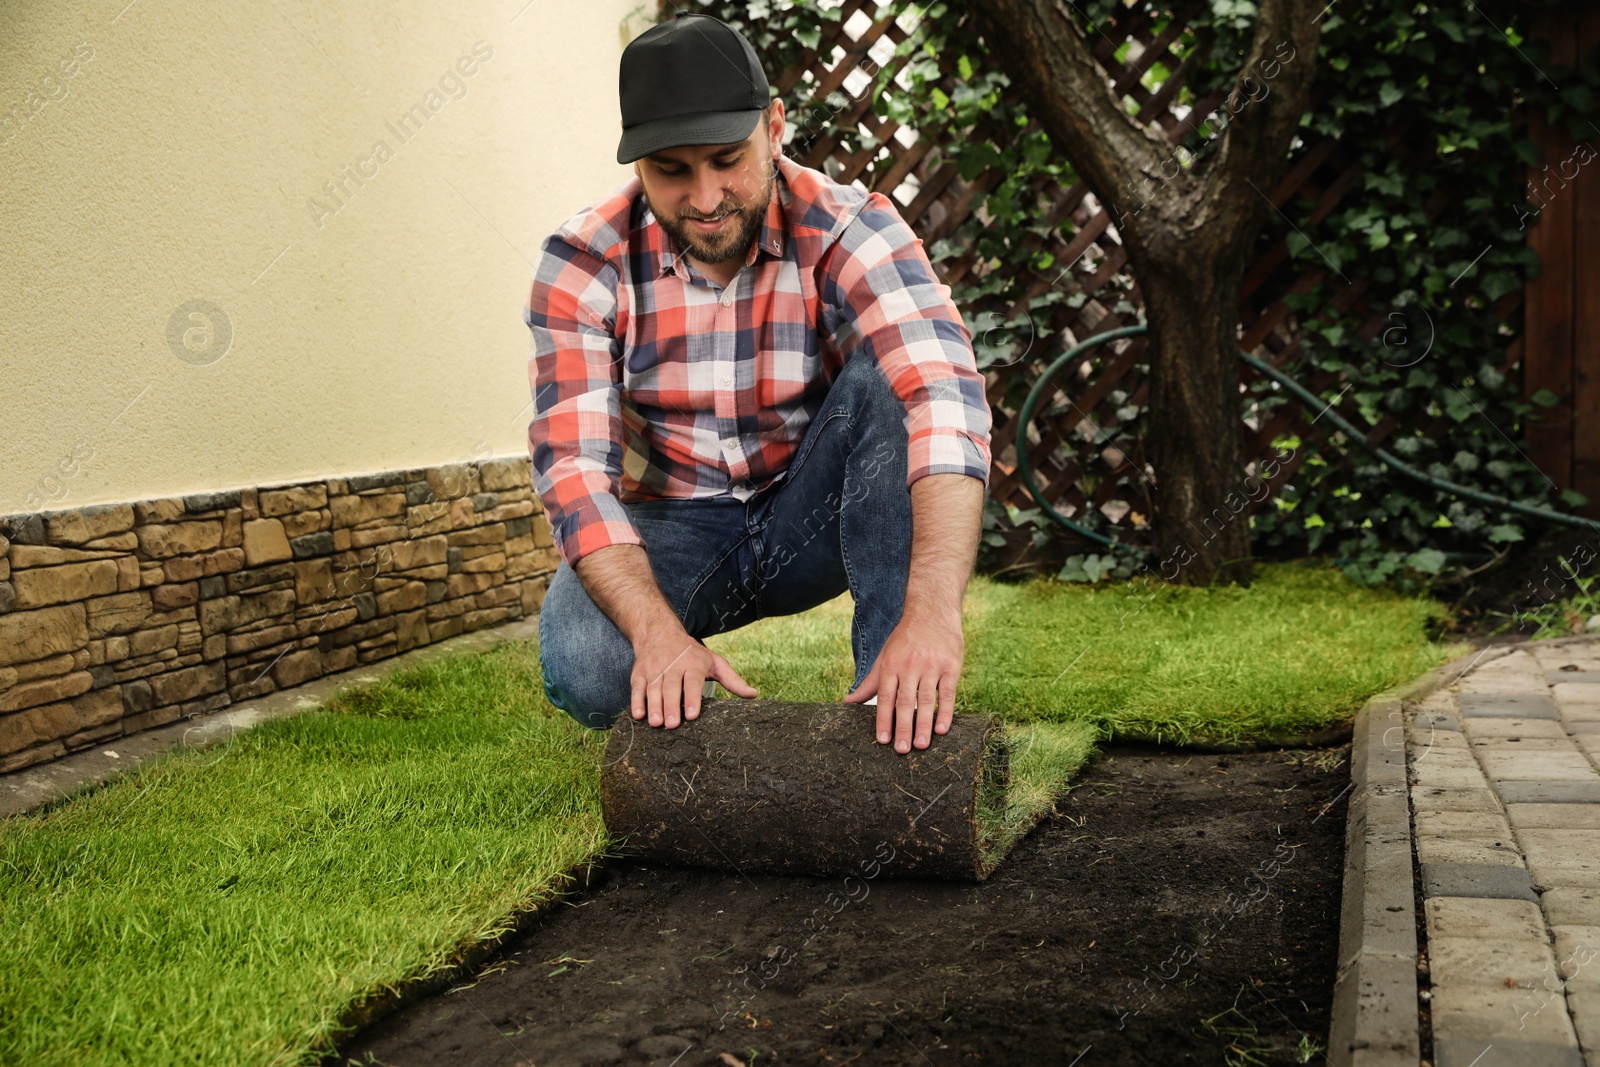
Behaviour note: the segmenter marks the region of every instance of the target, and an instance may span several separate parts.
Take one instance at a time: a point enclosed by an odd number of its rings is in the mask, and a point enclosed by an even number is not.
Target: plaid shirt
[[[782,477],[837,373],[857,347],[876,360],[907,409],[908,485],[932,473],[964,473],[989,483],[991,414],[966,327],[914,234],[886,197],[834,182],[818,171],[780,157],[774,194],[750,258],[725,291],[684,259],[647,207],[637,179],[574,217],[544,241],[524,317],[534,337],[529,366],[535,413],[528,430],[533,476],[561,556],[570,565],[602,546],[645,543],[622,502],[663,498],[750,498]]]

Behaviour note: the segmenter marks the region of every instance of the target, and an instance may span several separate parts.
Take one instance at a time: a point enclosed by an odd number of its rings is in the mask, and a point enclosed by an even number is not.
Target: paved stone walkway
[[[1600,638],[1545,646],[1538,642],[1481,663],[1450,687],[1409,706],[1405,733],[1414,835],[1426,921],[1425,963],[1436,1067],[1600,1067],[1600,739]]]

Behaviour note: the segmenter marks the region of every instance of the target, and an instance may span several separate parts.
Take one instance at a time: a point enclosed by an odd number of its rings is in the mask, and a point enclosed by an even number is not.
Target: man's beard
[[[647,203],[659,223],[680,249],[706,264],[719,264],[744,258],[760,231],[771,199],[777,167],[769,167],[760,193],[743,209],[735,209],[732,203],[726,202],[716,211],[706,216],[692,210],[673,217],[657,209],[646,194]],[[731,228],[712,234],[695,233],[681,220],[686,219],[714,220],[728,214],[735,215],[736,222]]]

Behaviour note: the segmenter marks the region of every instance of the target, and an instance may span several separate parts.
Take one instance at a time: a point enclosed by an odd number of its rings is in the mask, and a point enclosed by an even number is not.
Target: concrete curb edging
[[[1405,702],[1416,701],[1453,683],[1471,668],[1515,651],[1516,645],[1481,648],[1370,698],[1355,717],[1351,758],[1351,799],[1347,816],[1345,870],[1343,879],[1338,961],[1327,1056],[1334,1067],[1416,1067],[1421,1056],[1418,1012],[1416,908],[1403,710]]]

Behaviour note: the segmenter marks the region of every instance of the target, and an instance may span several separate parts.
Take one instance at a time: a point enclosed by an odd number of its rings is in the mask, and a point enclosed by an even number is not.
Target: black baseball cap
[[[630,163],[657,151],[678,146],[738,143],[751,135],[770,98],[768,82],[754,48],[740,32],[717,18],[705,14],[680,13],[673,19],[650,28],[627,46],[621,58],[619,83],[623,131],[616,156],[619,163]]]

